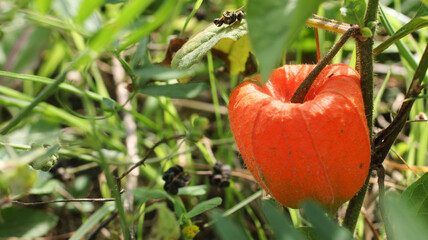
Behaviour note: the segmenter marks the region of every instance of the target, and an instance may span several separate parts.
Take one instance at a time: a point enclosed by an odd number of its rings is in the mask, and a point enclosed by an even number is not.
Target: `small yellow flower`
[[[187,237],[189,238],[193,238],[197,235],[196,234],[200,232],[199,227],[195,225],[191,225],[184,227],[182,230],[182,234]]]

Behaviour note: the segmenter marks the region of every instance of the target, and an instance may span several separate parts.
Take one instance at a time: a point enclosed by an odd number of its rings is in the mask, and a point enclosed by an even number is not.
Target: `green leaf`
[[[135,197],[135,201],[139,202],[141,204],[151,199],[168,199],[172,201],[173,201],[173,197],[172,199],[171,196],[164,191],[150,189],[148,188],[138,188],[132,191]]]
[[[317,234],[313,227],[300,227],[296,229],[304,236],[304,239],[309,240],[318,240]]]
[[[35,6],[38,11],[43,14],[46,14],[50,8],[52,0],[36,0],[35,2]]]
[[[403,192],[401,196],[401,200],[406,202],[415,209],[412,213],[424,219],[428,222],[428,173],[425,173],[424,175],[411,185]]]
[[[102,106],[105,111],[114,111],[116,110],[117,102],[112,99],[107,97],[103,97],[101,102]]]
[[[186,218],[191,218],[200,214],[206,211],[216,207],[222,203],[222,199],[220,197],[217,197],[201,202],[193,208],[188,212],[185,215]]]
[[[303,204],[303,208],[308,220],[311,222],[316,233],[316,234],[320,240],[324,239],[327,240],[343,240],[347,239],[351,240],[353,239],[351,233],[346,229],[340,226],[335,222],[331,219],[326,216],[326,212],[320,207],[316,204],[311,202],[307,202]]]
[[[176,79],[192,76],[195,72],[191,69],[182,70],[178,69],[173,69],[166,67],[154,65],[149,65],[151,66],[145,66],[144,68],[135,70],[134,73],[145,80],[151,79],[159,81],[167,80]]]
[[[104,2],[104,0],[83,0],[85,1],[81,1],[79,10],[78,11],[75,19],[77,24],[83,24],[84,21],[92,14],[94,10],[100,7]]]
[[[96,50],[94,51],[99,51],[109,44],[115,39],[118,32],[133,22],[133,20],[137,17],[150,5],[153,0],[135,0],[127,3],[121,10],[116,18],[104,26],[98,32],[93,39],[91,39],[89,44],[91,49]]]
[[[247,12],[247,16],[249,35],[251,44],[260,65],[260,70],[264,81],[267,80],[272,69],[276,67],[284,51],[288,49],[299,34],[300,30],[304,27],[306,21],[317,9],[322,0],[309,0],[305,1],[293,0],[274,1],[256,0],[248,1]]]
[[[373,50],[373,54],[376,55],[380,54],[382,52],[400,39],[406,36],[411,33],[416,31],[426,26],[428,26],[428,16],[424,16],[426,17],[418,17],[413,19],[402,27],[397,31],[389,38],[385,41],[379,45]]]
[[[183,195],[196,196],[200,196],[206,194],[207,185],[199,185],[197,186],[187,186],[179,189],[178,195]]]
[[[178,84],[166,85],[154,85],[143,88],[138,90],[138,92],[144,94],[154,96],[163,96],[173,98],[193,98],[199,95],[210,87],[204,82],[193,82],[191,83]]]
[[[360,27],[364,27],[364,19],[366,7],[366,3],[365,0],[345,0],[343,6],[340,8],[341,16],[344,22],[351,24],[356,24],[360,26]]]
[[[126,48],[132,44],[137,43],[140,39],[149,34],[156,29],[169,18],[177,3],[177,0],[166,0],[162,5],[144,25],[140,28],[133,31],[128,35],[124,38],[124,43],[120,45],[119,49],[120,51]],[[148,1],[152,2],[153,0]]]
[[[150,233],[147,239],[159,240],[166,239],[179,239],[180,233],[179,225],[174,214],[167,206],[165,202],[160,203],[155,203],[149,207],[154,207],[157,211],[157,216],[154,223],[150,227]]]
[[[0,209],[0,216],[2,217],[0,221],[0,238],[18,237],[23,238],[33,238],[40,237],[44,235],[50,231],[54,227],[55,227],[58,221],[58,217],[54,215],[49,214],[44,211],[38,210],[32,208],[12,207]]]
[[[247,240],[248,238],[245,234],[243,230],[234,222],[231,219],[224,217],[219,213],[218,212],[214,212],[211,218],[213,218],[216,235],[218,235],[221,239],[226,240]]]
[[[56,156],[59,149],[60,149],[60,145],[59,144],[55,144],[55,145],[45,149],[45,154],[44,154],[40,157],[36,159],[30,164],[33,168],[37,170],[41,170],[46,172],[50,170],[56,162],[57,158]],[[43,147],[33,143],[31,149],[42,148],[44,148]]]
[[[426,227],[428,222],[424,221],[416,215],[415,208],[412,207],[411,202],[407,202],[408,198],[406,197],[399,198],[398,194],[392,193],[387,193],[385,196],[385,205],[387,214],[386,218],[390,221],[393,234],[393,239],[407,239],[410,235],[412,239],[426,239],[426,236],[428,236],[428,231]],[[422,181],[426,181],[426,177],[425,179]],[[419,200],[415,201],[419,203]],[[406,195],[410,193],[406,193]]]
[[[30,194],[34,194],[38,195],[54,193],[55,192],[57,187],[64,187],[62,182],[52,178],[51,174],[46,172],[41,171],[37,171],[38,177],[36,181],[30,191]]]
[[[274,201],[263,201],[263,212],[267,221],[272,229],[275,239],[285,239],[304,240],[303,236],[294,228],[289,218],[287,218],[284,214],[280,213],[275,205]]]
[[[241,23],[237,22],[231,25],[224,25],[218,28],[215,24],[210,24],[206,29],[202,31],[190,38],[174,56],[171,63],[172,68],[184,69],[188,69],[203,58],[207,52],[213,48],[221,39],[228,38],[236,41],[242,37],[247,34],[247,28],[246,21],[242,19]]]
[[[230,75],[236,75],[240,73],[245,71],[246,63],[249,56],[251,48],[249,40],[248,35],[245,35],[236,41],[229,38],[222,38],[214,48],[215,49],[221,51],[226,54],[230,63]]]
[[[106,216],[110,213],[115,209],[115,205],[114,202],[110,202],[106,203],[94,213],[81,225],[70,239],[71,240],[77,240],[81,239],[98,223]]]

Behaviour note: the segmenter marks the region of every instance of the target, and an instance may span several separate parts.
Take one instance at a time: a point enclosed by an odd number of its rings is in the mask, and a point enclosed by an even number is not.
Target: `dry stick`
[[[329,63],[343,46],[350,37],[356,35],[360,29],[358,25],[354,25],[343,34],[339,40],[330,50],[325,56],[316,66],[309,74],[298,88],[294,94],[291,99],[291,103],[303,103],[304,100],[312,84],[320,73]]]
[[[370,219],[368,219],[367,215],[363,213],[364,218],[369,227],[372,232],[374,236],[373,236],[376,240],[380,240],[380,239],[379,235],[374,227],[372,221],[371,223]]]
[[[417,68],[410,86],[406,95],[406,99],[412,99],[407,101],[403,101],[403,103],[397,115],[389,126],[376,135],[374,140],[375,148],[374,158],[373,165],[378,165],[382,164],[392,145],[400,132],[406,123],[412,107],[416,97],[418,96],[425,85],[421,85],[422,82],[427,70],[428,66],[428,42],[427,44],[424,53]]]
[[[148,158],[152,152],[153,152],[156,147],[163,143],[165,143],[171,140],[176,140],[184,138],[188,135],[186,134],[179,134],[181,135],[177,135],[167,138],[165,138],[157,142],[154,146],[150,148],[146,154],[143,159],[136,163],[119,177],[117,178],[116,179],[118,183],[131,172],[136,168],[144,164],[144,163]]]

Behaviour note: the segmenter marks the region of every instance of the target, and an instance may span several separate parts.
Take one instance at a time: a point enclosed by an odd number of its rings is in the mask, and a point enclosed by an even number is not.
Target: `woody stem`
[[[324,57],[309,74],[301,84],[298,88],[294,94],[291,99],[291,103],[303,103],[304,100],[311,86],[317,77],[320,73],[330,62],[338,52],[343,46],[349,38],[359,32],[360,28],[356,25],[346,31]]]

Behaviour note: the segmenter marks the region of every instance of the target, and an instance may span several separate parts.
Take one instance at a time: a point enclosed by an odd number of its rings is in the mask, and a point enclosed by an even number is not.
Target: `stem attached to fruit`
[[[312,84],[321,71],[327,66],[337,53],[343,46],[350,37],[356,35],[360,29],[357,25],[353,25],[352,27],[347,30],[329,51],[324,57],[309,74],[301,84],[293,95],[291,99],[291,103],[303,103],[304,100]]]

